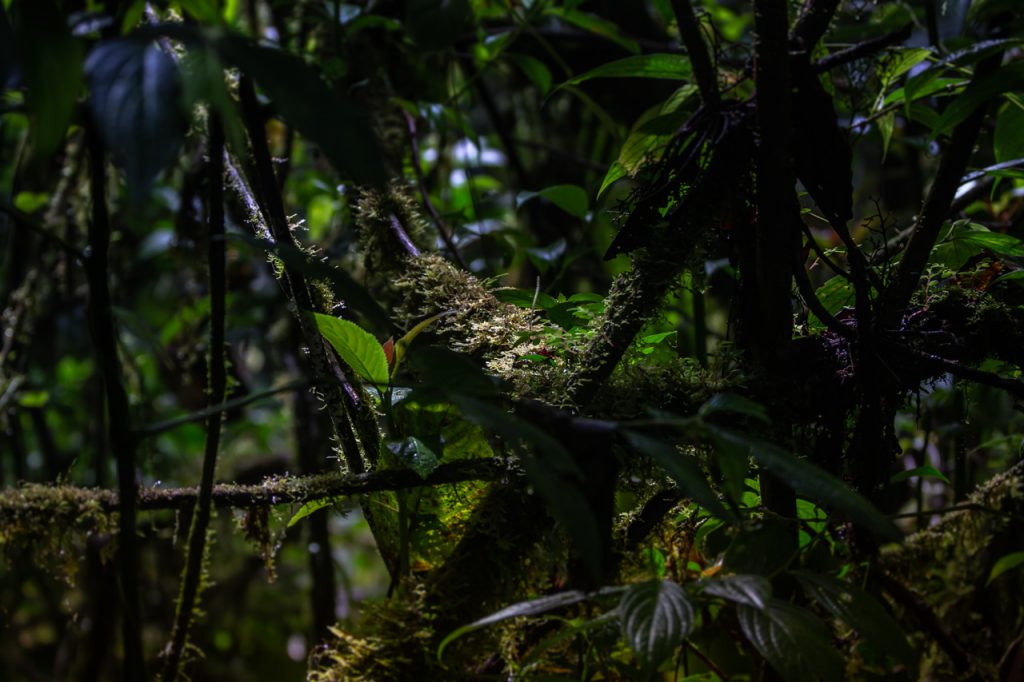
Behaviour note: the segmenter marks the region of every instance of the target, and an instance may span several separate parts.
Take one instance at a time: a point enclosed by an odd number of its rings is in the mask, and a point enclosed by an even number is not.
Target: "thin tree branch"
[[[209,402],[211,408],[221,406],[224,401],[227,379],[225,344],[226,314],[226,252],[223,196],[224,174],[224,134],[217,116],[211,113],[208,122],[208,144],[207,203],[210,318],[209,377]],[[174,682],[178,677],[181,658],[187,642],[199,594],[203,567],[207,551],[207,533],[211,512],[212,494],[223,414],[219,412],[208,416],[206,426],[206,439],[199,491],[189,532],[186,559],[174,623],[161,678],[166,682]]]
[[[894,327],[918,286],[919,280],[948,213],[961,179],[965,172],[988,108],[983,104],[954,129],[950,143],[943,156],[935,178],[916,221],[914,230],[893,281],[882,296],[881,320],[884,327]],[[975,83],[998,67],[1002,59],[1001,51],[979,63],[971,82]]]
[[[711,61],[708,49],[702,36],[700,26],[689,0],[671,0],[671,4],[678,26],[683,43],[687,51],[703,104],[710,108],[716,107],[720,99],[716,71]]]
[[[901,354],[943,373],[948,373],[960,378],[977,383],[990,386],[1004,390],[1019,399],[1024,400],[1024,382],[1017,380],[1005,378],[993,373],[967,366],[955,361],[930,353],[914,349],[895,342],[888,342],[888,347]]]
[[[417,133],[416,118],[408,112],[403,110],[403,114],[405,118],[410,140],[413,170],[422,200],[451,256],[461,268],[468,269],[454,242],[451,229],[445,222],[430,198],[429,191],[420,165],[421,157]]]
[[[913,25],[908,23],[895,31],[851,46],[847,48],[833,53],[813,63],[812,68],[815,73],[823,73],[847,64],[873,55],[887,48],[904,42],[910,38],[912,31]]]
[[[122,629],[124,652],[122,679],[132,682],[142,682],[146,677],[141,635],[142,625],[139,585],[138,544],[136,536],[136,483],[135,476],[136,442],[131,430],[129,401],[123,382],[108,277],[108,252],[110,241],[110,226],[106,198],[106,159],[98,131],[90,123],[86,131],[89,154],[89,180],[91,211],[88,227],[88,255],[85,260],[89,288],[88,317],[105,386],[110,440],[116,458],[119,494],[127,503],[122,506],[119,517],[117,561],[123,610]]]

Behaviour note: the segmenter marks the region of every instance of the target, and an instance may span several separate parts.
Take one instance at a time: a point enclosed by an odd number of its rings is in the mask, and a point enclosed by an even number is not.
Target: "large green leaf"
[[[875,598],[855,585],[824,575],[807,571],[793,571],[807,594],[837,618],[853,629],[879,651],[885,652],[910,669],[916,669],[918,656],[908,641],[904,631]]]
[[[625,430],[622,434],[636,451],[648,457],[664,469],[675,482],[683,493],[719,518],[732,519],[733,515],[729,513],[712,490],[695,457],[681,453],[676,446],[635,431]]]
[[[439,466],[439,459],[435,452],[420,439],[410,436],[403,441],[387,445],[389,450],[402,465],[416,472],[421,478],[425,479]]]
[[[886,517],[865,498],[851,489],[842,481],[816,466],[797,457],[776,445],[749,435],[710,424],[705,424],[708,435],[717,447],[732,447],[744,449],[763,467],[802,494],[835,510],[882,539],[897,542],[902,539],[902,534]]]
[[[117,165],[124,170],[131,196],[137,200],[144,197],[156,177],[174,160],[183,141],[188,120],[183,107],[181,78],[176,62],[154,43],[146,40],[127,38],[100,43],[93,49],[84,65],[90,91],[89,105],[106,147],[110,150]]]
[[[471,623],[460,627],[449,634],[442,640],[439,646],[437,655],[440,660],[446,647],[453,641],[473,631],[513,618],[527,617],[540,615],[596,597],[613,595],[621,592],[623,588],[605,588],[595,593],[589,593],[578,590],[562,592],[514,604]]]
[[[987,104],[1003,93],[1024,87],[1024,62],[1015,62],[1006,65],[970,84],[961,95],[954,99],[942,113],[932,132],[933,137],[946,133],[965,120],[979,107]]]
[[[81,42],[72,36],[62,11],[54,0],[33,0],[14,4],[11,8],[16,45],[22,77],[27,89],[26,98],[34,155],[41,158],[51,155],[60,144],[73,117],[76,102],[81,90],[83,52]]]
[[[995,563],[986,582],[986,585],[990,584],[995,580],[1005,573],[1009,571],[1024,565],[1024,552],[1015,552],[1003,556]]]
[[[771,583],[767,578],[759,575],[745,575],[741,574],[705,580],[700,583],[705,593],[737,603],[761,609],[765,608],[772,594]]]
[[[585,217],[589,207],[589,200],[585,191],[577,185],[563,184],[549,187],[536,191],[526,191],[519,194],[516,199],[517,208],[526,202],[539,197],[549,201],[567,213],[577,217]]]
[[[344,362],[363,379],[379,387],[386,387],[389,382],[388,363],[384,352],[379,342],[370,334],[352,322],[319,313],[312,313],[321,333],[337,352]]]
[[[653,670],[675,650],[694,628],[695,611],[685,591],[676,583],[670,580],[652,580],[630,586],[621,599],[619,609],[622,629],[625,639],[636,654],[643,668]]]
[[[382,185],[387,177],[382,155],[376,136],[366,116],[349,97],[340,94],[323,78],[319,69],[297,56],[279,49],[261,46],[239,36],[228,36],[217,41],[217,47],[224,58],[250,76],[263,90],[286,121],[318,146],[337,171],[357,183]]]
[[[772,597],[763,609],[745,605],[737,606],[737,614],[743,633],[769,664],[789,682],[838,682],[843,680],[844,664],[827,635],[829,629],[812,612]]]
[[[640,52],[640,47],[635,41],[623,35],[616,24],[595,14],[584,12],[574,9],[559,7],[550,7],[546,9],[546,13],[557,17],[584,30],[612,41],[627,51],[635,54]]]
[[[993,147],[996,161],[1003,162],[1024,157],[1024,109],[1015,102],[1008,102],[997,117],[993,141]]]
[[[677,80],[689,80],[692,74],[690,63],[686,56],[674,54],[655,53],[651,54],[628,57],[602,65],[570,79],[561,85],[577,85],[586,81],[598,78],[643,78]]]

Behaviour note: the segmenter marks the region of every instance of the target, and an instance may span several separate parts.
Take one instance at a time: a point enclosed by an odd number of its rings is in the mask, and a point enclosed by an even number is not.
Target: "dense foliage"
[[[0,5],[0,315],[0,677],[21,679],[585,680],[1024,679],[1024,465],[1020,464],[1024,283],[1024,34],[1012,0],[723,0],[446,0],[93,2],[6,0]]]

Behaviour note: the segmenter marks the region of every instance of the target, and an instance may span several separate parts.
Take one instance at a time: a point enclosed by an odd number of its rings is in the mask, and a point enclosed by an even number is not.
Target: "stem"
[[[707,47],[701,34],[700,26],[689,0],[672,0],[671,3],[676,19],[682,40],[689,56],[695,78],[697,82],[703,104],[710,108],[714,108],[720,100],[716,71],[711,61]]]
[[[136,443],[131,430],[129,403],[122,379],[107,271],[110,228],[105,191],[107,178],[103,146],[94,127],[89,124],[87,131],[91,212],[88,227],[88,254],[85,259],[89,290],[88,317],[105,386],[110,442],[116,457],[119,497],[127,502],[121,506],[119,517],[117,562],[123,610],[122,631],[124,654],[122,678],[132,682],[146,680],[141,634],[142,624],[139,591],[138,541],[136,535],[136,502],[137,486],[135,478]]]
[[[209,293],[211,311],[209,361],[209,406],[216,407],[223,403],[226,390],[225,330],[226,322],[225,297],[226,246],[224,235],[223,178],[224,134],[217,116],[211,114],[209,120],[209,159],[207,183],[207,215],[209,231],[208,261],[209,267]],[[205,449],[199,491],[189,533],[185,567],[168,654],[164,666],[162,679],[171,682],[177,679],[182,654],[186,645],[198,598],[207,548],[206,541],[211,512],[213,487],[223,414],[219,412],[207,416]]]

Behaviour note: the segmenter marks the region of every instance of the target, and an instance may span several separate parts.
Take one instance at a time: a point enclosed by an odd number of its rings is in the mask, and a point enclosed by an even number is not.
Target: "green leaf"
[[[682,454],[674,445],[631,430],[623,430],[622,434],[630,445],[639,453],[648,457],[665,470],[684,494],[719,518],[732,519],[733,517],[726,509],[712,490],[695,457]]]
[[[90,54],[84,65],[90,91],[89,105],[105,146],[110,150],[117,165],[124,170],[131,196],[136,200],[142,199],[148,192],[155,178],[175,159],[183,141],[188,121],[183,109],[181,77],[176,62],[153,42],[129,38],[100,43]]]
[[[689,80],[692,74],[690,63],[686,56],[675,54],[656,53],[625,58],[602,65],[570,79],[560,86],[577,85],[586,81],[598,78],[643,78],[677,80]]]
[[[612,162],[606,174],[603,179],[597,194],[598,198],[604,194],[605,190],[618,180],[627,176],[627,169],[617,160]]]
[[[438,648],[437,656],[440,661],[445,648],[453,641],[469,633],[500,622],[514,618],[537,616],[599,596],[605,596],[617,594],[622,588],[605,588],[596,593],[588,593],[578,590],[562,592],[514,604],[471,623],[460,627],[449,634],[443,639]]]
[[[866,639],[873,647],[892,656],[896,660],[913,670],[917,667],[918,657],[901,627],[875,598],[855,585],[821,574],[804,571],[793,571],[806,593],[833,615]]]
[[[965,265],[968,260],[981,252],[982,247],[962,238],[965,234],[975,232],[988,232],[988,228],[960,219],[952,224],[945,239],[934,247],[928,262],[941,265],[956,271]]]
[[[986,249],[998,255],[1013,257],[1024,257],[1024,241],[1010,235],[986,231],[967,231],[956,236],[956,240]]]
[[[313,313],[318,327],[321,333],[337,352],[344,362],[366,381],[379,387],[385,387],[389,384],[388,365],[384,351],[376,338],[352,322],[319,313]]]
[[[705,580],[700,583],[705,593],[740,604],[746,605],[759,609],[764,609],[772,593],[770,580],[760,575],[734,575]]]
[[[439,466],[439,460],[434,451],[418,438],[410,436],[403,441],[389,444],[388,448],[403,465],[417,473],[421,478],[425,479]]]
[[[589,199],[585,191],[577,185],[563,184],[549,187],[535,192],[527,191],[521,192],[516,198],[516,205],[517,209],[527,202],[538,197],[544,198],[554,204],[567,213],[579,217],[585,217],[589,207]]]
[[[509,288],[500,288],[492,291],[492,294],[500,301],[513,304],[519,307],[528,308],[538,308],[546,310],[557,305],[557,300],[548,294],[536,290]]]
[[[994,565],[986,582],[986,586],[990,584],[1000,576],[1009,571],[1017,568],[1024,564],[1024,552],[1016,552],[1001,557]]]
[[[297,56],[282,50],[261,46],[238,36],[230,36],[218,40],[217,46],[223,57],[249,75],[263,90],[286,121],[318,146],[338,172],[357,183],[382,185],[387,178],[382,155],[376,136],[366,116],[351,99],[337,92],[335,88],[324,80],[319,69]],[[310,106],[311,98],[315,99],[316,105]]]
[[[345,497],[334,497],[315,500],[306,503],[291,517],[286,526],[290,528],[301,520],[324,508],[344,501]]]
[[[896,474],[890,478],[890,484],[900,482],[915,477],[939,479],[950,485],[949,479],[940,471],[931,465],[924,465],[912,469],[903,471]]]
[[[883,149],[882,161],[885,161],[895,125],[895,112],[890,112],[878,118],[877,124],[878,129],[882,137]]]
[[[14,4],[11,8],[19,63],[26,90],[26,106],[29,117],[33,157],[46,158],[58,148],[73,117],[76,103],[82,87],[82,64],[83,52],[81,42],[72,36],[62,11],[54,0],[33,0]]]
[[[765,424],[770,424],[771,421],[764,406],[743,396],[731,393],[719,393],[704,403],[699,409],[698,414],[699,418],[708,418],[722,413],[746,416]]]
[[[637,656],[642,667],[647,670],[655,670],[663,660],[669,657],[694,628],[695,611],[685,591],[676,583],[670,580],[652,580],[630,586],[619,603],[620,620],[624,637]]]
[[[932,132],[933,138],[949,131],[965,120],[979,107],[988,103],[1003,93],[1021,88],[1024,84],[1024,62],[1012,62],[972,83],[957,97],[953,99],[941,115]]]
[[[737,606],[737,614],[741,628],[745,636],[776,671],[788,682],[811,682],[817,680],[828,682],[843,680],[844,665],[826,633],[831,631],[812,612],[772,597],[763,609],[742,605]]]
[[[828,280],[816,290],[815,294],[827,311],[833,315],[843,308],[853,304],[855,296],[854,288],[849,280],[840,276],[834,276]],[[811,319],[810,326],[811,331],[819,332],[825,329],[824,323],[815,316]]]
[[[746,450],[759,464],[800,493],[843,514],[852,521],[884,540],[898,542],[903,538],[899,529],[865,498],[851,489],[842,481],[814,465],[798,458],[780,447],[754,437],[706,423],[704,427],[716,446],[734,446]]]
[[[540,60],[532,56],[521,54],[507,54],[506,57],[521,70],[526,77],[537,86],[542,94],[547,94],[551,88],[553,81],[551,73],[547,66]]]
[[[550,7],[546,9],[546,13],[557,17],[580,28],[610,40],[629,52],[636,54],[641,51],[639,45],[633,40],[623,35],[616,24],[597,15],[563,7]]]

